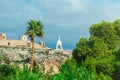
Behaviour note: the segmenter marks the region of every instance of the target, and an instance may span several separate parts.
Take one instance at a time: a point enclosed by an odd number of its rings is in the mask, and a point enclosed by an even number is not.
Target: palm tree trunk
[[[32,70],[34,58],[34,39],[31,40],[32,44],[32,52],[30,62],[30,73],[32,73]]]

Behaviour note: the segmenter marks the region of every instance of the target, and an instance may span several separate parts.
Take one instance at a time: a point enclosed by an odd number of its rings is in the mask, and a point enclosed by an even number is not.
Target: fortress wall
[[[15,46],[24,47],[31,47],[31,43],[27,41],[19,40],[0,40],[0,46],[6,46],[17,47]],[[41,49],[42,47],[42,46],[36,43],[35,42],[35,47],[34,45],[35,49]]]
[[[35,43],[35,47],[34,45],[35,49],[41,49],[43,47],[40,45]]]
[[[0,40],[0,46],[8,46],[8,42],[10,41],[6,40]]]
[[[8,40],[10,44],[10,46],[14,47],[17,46],[22,46],[27,47],[28,46],[28,42],[27,41],[17,40]]]
[[[28,42],[27,41],[17,40],[0,40],[0,46],[10,46],[14,47],[19,46],[23,46],[27,47],[28,46]]]

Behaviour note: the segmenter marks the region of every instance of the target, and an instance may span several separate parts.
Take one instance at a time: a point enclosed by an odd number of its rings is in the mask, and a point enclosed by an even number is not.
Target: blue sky
[[[27,24],[27,22],[33,19],[40,20],[43,24],[45,27],[45,35],[44,40],[46,45],[49,47],[55,48],[55,45],[59,34],[61,35],[61,39],[63,42],[63,48],[68,49],[75,47],[76,42],[82,37],[84,37],[88,38],[89,36],[89,27],[93,24],[99,22],[103,21],[101,20],[113,21],[120,18],[120,0],[1,0],[0,3],[0,32],[3,33],[7,33],[7,38],[10,39],[19,39],[19,36],[24,34],[26,30]],[[37,41],[40,41],[38,38]]]

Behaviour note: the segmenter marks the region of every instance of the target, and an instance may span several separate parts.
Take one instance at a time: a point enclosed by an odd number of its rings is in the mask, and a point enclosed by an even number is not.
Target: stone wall
[[[6,39],[6,34],[4,33],[0,33],[0,46],[4,46],[15,47],[24,47],[31,48],[32,46],[31,47],[31,43],[32,42],[28,41],[27,37],[28,39],[27,35],[24,35],[20,36],[20,40],[12,40]],[[35,43],[35,47],[34,45],[35,49],[40,49],[44,48],[44,46],[39,44]]]
[[[17,40],[0,40],[0,46],[9,46],[13,47],[20,46],[26,46],[27,48],[28,42],[27,41]]]
[[[16,40],[0,40],[0,46],[4,46],[15,47],[22,47],[31,48],[32,46],[31,47],[31,42],[30,41]],[[43,47],[39,44],[35,43],[35,47],[34,45],[35,49],[41,49],[45,47]]]

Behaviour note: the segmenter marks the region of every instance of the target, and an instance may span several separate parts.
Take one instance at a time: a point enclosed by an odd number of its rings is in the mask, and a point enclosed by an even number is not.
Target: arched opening
[[[8,46],[10,46],[10,42],[8,42]]]

